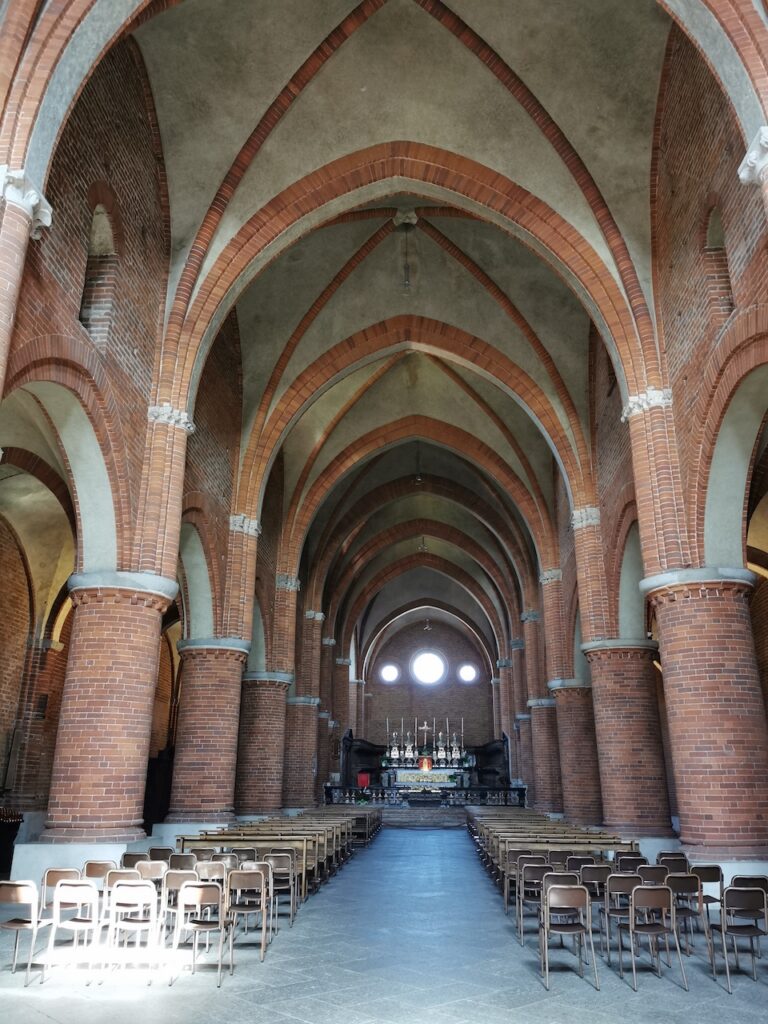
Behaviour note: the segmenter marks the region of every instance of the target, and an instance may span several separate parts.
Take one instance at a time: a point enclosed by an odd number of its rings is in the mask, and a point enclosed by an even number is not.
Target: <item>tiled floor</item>
[[[735,977],[733,997],[713,983],[699,938],[697,954],[685,960],[691,991],[683,992],[677,970],[666,970],[661,980],[650,974],[645,959],[637,994],[599,959],[601,992],[578,978],[570,952],[554,950],[551,991],[546,993],[539,975],[532,922],[524,950],[515,940],[513,918],[504,916],[497,892],[479,865],[470,840],[464,831],[386,830],[302,908],[292,930],[284,923],[261,965],[251,949],[238,952],[234,976],[225,975],[220,991],[212,974],[181,975],[169,989],[165,973],[147,986],[143,972],[123,970],[90,985],[77,973],[55,970],[41,987],[37,977],[26,991],[22,973],[10,975],[10,940],[0,938],[0,1022],[11,1024],[182,1024],[222,1021],[231,1024],[378,1024],[583,1024],[729,1024],[765,1024],[768,1020],[768,956],[759,963],[758,985],[745,976]]]

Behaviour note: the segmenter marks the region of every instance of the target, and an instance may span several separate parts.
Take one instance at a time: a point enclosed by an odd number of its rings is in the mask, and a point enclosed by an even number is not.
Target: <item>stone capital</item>
[[[122,590],[161,596],[170,603],[178,594],[178,584],[176,580],[149,573],[108,570],[97,572],[74,573],[66,580],[70,594],[80,590],[95,590],[99,589]]]
[[[573,510],[571,518],[571,525],[573,530],[577,530],[583,528],[591,526],[598,526],[600,523],[600,512],[599,508],[592,506],[587,506]]]
[[[310,696],[292,696],[294,697],[287,697],[286,704],[290,706],[300,706],[319,707],[320,701],[320,697]]]
[[[288,573],[276,573],[276,589],[293,592],[298,592],[300,589],[300,582],[299,578]]]
[[[532,716],[528,713],[516,713],[514,717],[516,722],[530,722]]]
[[[415,227],[418,222],[418,216],[414,209],[405,209],[403,210],[398,210],[392,220],[395,227],[400,227],[404,225],[408,225]]]
[[[768,127],[761,126],[752,141],[738,169],[738,175],[742,184],[749,185],[763,185],[768,179]]]
[[[305,613],[305,619],[307,620],[314,621],[320,624],[325,621],[325,615],[321,611],[317,611],[307,610]]]
[[[706,567],[665,571],[641,580],[639,586],[642,593],[646,596],[673,588],[704,589],[716,589],[724,584],[736,585],[749,589],[754,587],[758,578],[756,574],[741,567]]]
[[[532,709],[549,708],[555,708],[555,699],[550,697],[551,698],[532,698],[527,701],[527,707]]]
[[[7,204],[12,205],[23,211],[29,221],[29,237],[34,240],[41,237],[42,229],[50,227],[52,222],[52,209],[40,190],[29,180],[24,169],[13,170],[7,165],[0,165],[0,193]]]
[[[260,682],[284,685],[287,689],[294,681],[294,673],[290,672],[272,671],[246,671],[243,675],[244,682]]]
[[[259,520],[248,516],[244,514],[234,514],[230,516],[229,527],[231,532],[240,533],[253,537],[257,537],[261,535],[262,529]]]
[[[500,683],[500,679],[497,677],[492,677],[490,680],[490,685],[493,687],[498,686]]]
[[[250,652],[251,642],[240,638],[230,637],[212,637],[210,638],[195,638],[180,640],[177,644],[177,649],[181,655],[202,651],[214,650],[227,651],[244,656]]]
[[[347,658],[336,658],[335,661],[337,666],[351,666],[351,659]]]
[[[187,410],[175,409],[170,403],[166,402],[159,405],[150,406],[147,413],[149,422],[170,426],[174,428],[179,429],[190,435],[195,432],[195,425],[186,411]]]
[[[365,687],[365,680],[361,679],[351,679],[349,681],[351,685],[357,685],[361,687]]]
[[[509,641],[508,646],[509,650],[513,651],[525,649],[525,643],[523,639],[518,638],[514,638]]]
[[[643,392],[629,397],[627,402],[622,411],[621,422],[626,422],[632,417],[646,412],[654,408],[666,408],[671,407],[673,401],[671,389],[648,388]]]
[[[553,582],[558,582],[562,581],[562,571],[558,568],[552,568],[542,572],[539,577],[539,581],[541,585],[546,585]]]
[[[501,658],[496,661],[497,668],[507,668],[512,667],[512,663],[511,659],[507,658]]]
[[[614,639],[601,639],[583,643],[581,646],[581,650],[585,655],[591,653],[599,651],[608,651],[625,649],[630,650],[647,650],[653,652],[657,651],[659,646],[657,642],[649,639],[641,638],[618,638]]]
[[[318,711],[318,717],[319,719],[330,720],[330,712],[328,711]]]
[[[520,617],[520,621],[523,623],[528,622],[539,622],[541,618],[541,615],[539,611],[534,609],[530,609],[523,612]]]
[[[333,637],[323,637],[321,641],[321,645],[328,647],[332,647],[336,645],[336,639]]]
[[[550,692],[556,692],[564,690],[579,689],[591,689],[591,683],[573,678],[571,679],[553,679],[547,683],[547,687]]]

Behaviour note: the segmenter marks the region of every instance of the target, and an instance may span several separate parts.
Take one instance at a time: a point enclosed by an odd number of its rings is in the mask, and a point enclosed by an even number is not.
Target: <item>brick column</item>
[[[509,735],[514,714],[514,696],[512,689],[510,676],[512,664],[510,658],[499,658],[497,664],[499,682],[498,693],[500,733],[505,733]]]
[[[236,811],[239,816],[279,810],[282,806],[286,716],[286,696],[292,679],[284,673],[260,672],[247,672],[243,675],[242,686],[235,798]]]
[[[319,697],[305,696],[289,696],[286,701],[286,731],[283,788],[283,806],[292,808],[315,806],[315,782],[317,774],[317,712],[320,701]]]
[[[563,809],[560,773],[559,745],[555,702],[553,698],[535,698],[528,701],[528,707],[531,714],[531,730],[534,764],[535,794],[535,809],[544,813],[561,814]]]
[[[0,168],[0,195],[4,201],[0,224],[0,395],[3,395],[9,350],[29,240],[39,238],[43,227],[49,227],[52,221],[51,208],[38,189],[29,181],[24,171],[11,169],[3,164]]]
[[[582,649],[589,660],[594,699],[595,727],[598,743],[599,761],[605,826],[622,832],[640,835],[671,835],[671,825],[662,738],[653,661],[658,646],[653,642],[615,639],[582,644]]]
[[[106,572],[73,575],[69,582],[74,611],[72,631],[55,751],[46,829],[40,837],[42,842],[128,842],[142,838],[143,806],[155,690],[157,680],[161,616],[178,590],[175,580],[140,573]]]
[[[320,673],[322,629],[325,616],[321,611],[305,610],[302,625],[301,660],[296,666],[296,689],[298,694],[316,696],[320,695]]]
[[[662,667],[682,842],[692,851],[711,856],[712,850],[725,850],[732,856],[756,854],[764,858],[768,852],[768,727],[756,659],[748,603],[755,576],[744,569],[705,568],[663,573],[645,580],[641,585],[655,609],[660,636]]]
[[[192,639],[178,644],[182,664],[181,687],[170,807],[166,822],[225,822],[233,820],[242,673],[250,645],[241,639],[230,638]]]
[[[334,650],[336,642],[333,637],[325,636],[321,638],[320,653],[320,667],[319,672],[320,686],[319,693],[321,700],[321,705],[327,708],[332,708],[333,704],[334,672]]]
[[[494,738],[498,740],[502,738],[500,699],[499,689],[500,687],[500,679],[494,676],[490,681],[492,692],[493,720],[494,728]]]
[[[591,687],[575,679],[560,679],[548,682],[548,687],[555,700],[561,767],[563,808],[566,819],[570,822],[581,825],[599,825],[602,821],[601,791]]]
[[[527,787],[527,806],[533,807],[535,798],[535,790],[533,770],[533,756],[531,728],[531,715],[526,712],[516,714],[516,720],[515,725],[518,736],[519,747],[520,777]]]
[[[336,657],[334,665],[333,696],[333,714],[338,723],[342,735],[353,725],[357,707],[350,705],[351,696],[350,692],[349,669],[351,662],[350,658]]]
[[[330,711],[319,710],[317,714],[317,773],[315,783],[315,794],[316,802],[321,806],[324,802],[324,785],[328,782],[330,773]]]
[[[365,709],[364,705],[365,699],[365,681],[361,679],[350,681],[350,691],[353,686],[356,687],[356,695],[354,704],[355,712],[354,725],[353,723],[354,734],[356,738],[364,738],[365,730]]]
[[[562,794],[560,778],[559,748],[554,700],[546,695],[547,691],[541,679],[539,657],[539,631],[540,613],[534,610],[527,610],[520,616],[523,625],[526,654],[526,668],[528,680],[528,695],[527,708],[531,716],[531,730],[533,754],[533,771],[536,809],[545,813],[562,813]]]

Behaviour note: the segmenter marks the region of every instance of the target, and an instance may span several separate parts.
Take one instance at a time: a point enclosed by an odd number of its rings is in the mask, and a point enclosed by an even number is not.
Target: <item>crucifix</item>
[[[424,724],[420,727],[418,731],[423,731],[424,733],[423,742],[422,746],[426,748],[427,742],[427,732],[432,731],[427,725],[426,718]]]

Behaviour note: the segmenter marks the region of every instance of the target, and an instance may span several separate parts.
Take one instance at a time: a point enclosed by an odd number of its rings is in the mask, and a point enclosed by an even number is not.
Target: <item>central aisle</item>
[[[524,948],[516,940],[513,915],[504,916],[499,893],[482,868],[466,830],[386,829],[302,906],[292,929],[285,919],[262,964],[254,947],[237,949],[235,975],[225,975],[220,991],[211,973],[183,974],[169,990],[163,971],[150,987],[130,972],[111,973],[101,984],[86,985],[84,977],[54,970],[45,984],[23,988],[23,972],[12,977],[9,968],[0,969],[0,1005],[9,1024],[205,1024],[218,1020],[229,1024],[691,1024],[762,1024],[765,1020],[765,971],[758,986],[742,975],[735,980],[733,998],[712,982],[702,942],[685,964],[692,990],[684,993],[672,971],[657,979],[643,966],[638,994],[599,958],[601,992],[579,978],[568,950],[553,952],[552,990],[546,993],[539,975],[535,927],[530,918]],[[10,964],[12,938],[0,933],[0,965]]]

